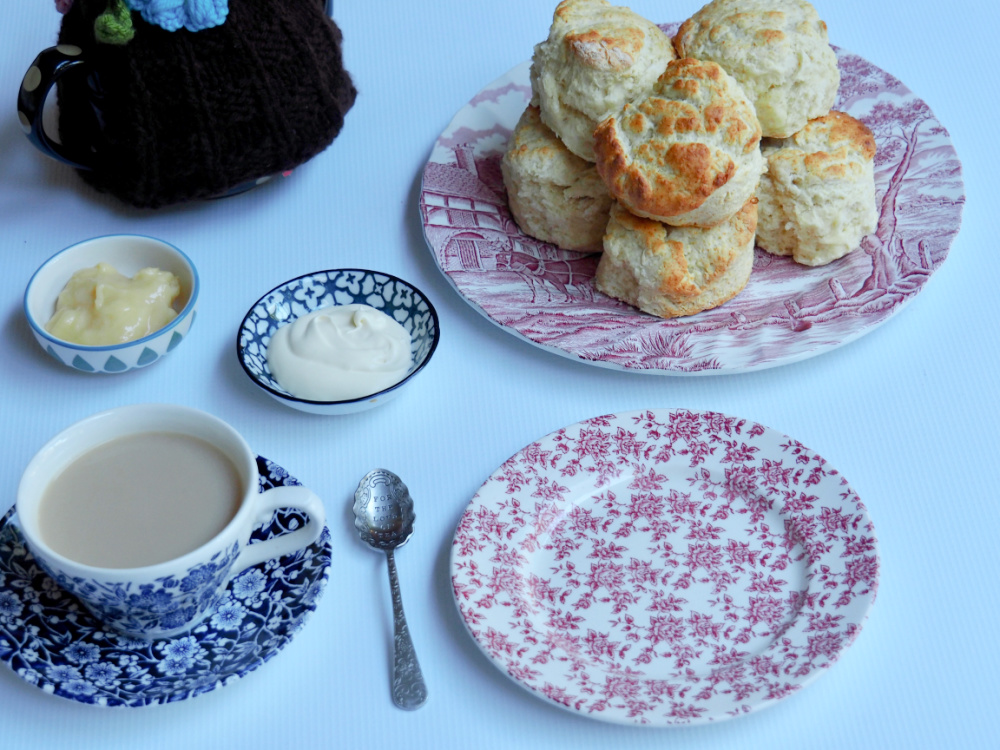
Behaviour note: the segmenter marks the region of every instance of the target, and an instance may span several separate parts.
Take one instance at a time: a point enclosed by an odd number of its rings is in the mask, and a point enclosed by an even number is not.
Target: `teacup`
[[[303,486],[283,486],[260,492],[256,456],[236,429],[214,416],[192,408],[167,404],[138,404],[111,409],[83,419],[55,436],[32,458],[21,477],[16,503],[17,521],[28,547],[41,568],[75,597],[104,625],[132,637],[144,639],[168,638],[189,631],[214,610],[229,581],[248,567],[299,551],[319,539],[326,518],[322,501]],[[302,512],[307,520],[299,529],[250,545],[251,532],[281,507]],[[156,498],[157,491],[169,492],[165,500]]]

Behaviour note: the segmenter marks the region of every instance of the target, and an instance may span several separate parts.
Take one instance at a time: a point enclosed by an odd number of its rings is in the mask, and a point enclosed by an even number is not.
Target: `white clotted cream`
[[[267,363],[272,374],[282,387],[295,397],[315,401],[343,401],[368,396],[396,384],[406,376],[411,364],[411,338],[406,329],[385,313],[363,303],[322,308],[279,328],[272,337],[267,349]]]

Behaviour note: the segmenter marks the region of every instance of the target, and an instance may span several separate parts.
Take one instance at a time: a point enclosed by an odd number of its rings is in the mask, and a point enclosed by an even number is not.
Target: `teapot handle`
[[[69,71],[87,65],[81,48],[71,45],[63,44],[46,49],[39,53],[25,74],[18,92],[17,105],[18,119],[30,142],[48,156],[78,169],[93,169],[92,154],[74,153],[63,145],[50,139],[44,128],[43,117],[44,105],[50,91],[59,79]]]

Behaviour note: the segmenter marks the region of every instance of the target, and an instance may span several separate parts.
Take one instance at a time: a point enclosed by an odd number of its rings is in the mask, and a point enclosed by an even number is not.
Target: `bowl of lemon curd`
[[[289,280],[267,292],[248,311],[237,334],[237,355],[244,371],[254,384],[282,404],[304,412],[326,415],[348,414],[372,408],[398,396],[428,364],[440,338],[437,312],[423,293],[411,284],[390,274],[362,269],[335,269],[311,273]]]
[[[195,318],[200,284],[198,274],[191,260],[180,250],[167,242],[147,236],[125,234],[96,237],[70,246],[48,259],[29,280],[24,297],[24,312],[36,341],[52,358],[77,371],[89,373],[123,373],[156,363],[185,340]]]

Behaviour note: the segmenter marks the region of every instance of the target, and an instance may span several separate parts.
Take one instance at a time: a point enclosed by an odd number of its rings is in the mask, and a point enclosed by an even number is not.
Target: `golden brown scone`
[[[598,169],[612,196],[637,215],[677,226],[711,227],[733,216],[753,194],[764,166],[759,146],[761,132],[754,110],[737,82],[715,62],[686,59],[671,61],[648,95],[630,103],[598,125],[593,136]]]
[[[733,217],[711,228],[673,227],[660,222],[635,216],[616,203],[612,208],[604,243],[605,250],[598,264],[595,281],[598,290],[651,314],[665,318],[689,315],[718,306],[731,299],[745,287],[751,272],[754,254],[754,237],[757,215],[756,199],[750,198]]]
[[[612,200],[594,165],[571,153],[541,120],[537,106],[528,106],[518,122],[501,163],[501,169],[511,211],[521,230],[526,234],[565,249],[587,252],[600,252]]]
[[[675,55],[670,39],[653,23],[636,14],[626,7],[614,6],[604,0],[562,0],[555,9],[548,38],[535,46],[531,68],[533,102],[539,106],[542,119],[573,153],[589,161],[594,161],[592,142],[594,126],[608,114],[621,108],[624,103],[646,92]]]
[[[807,120],[826,114],[833,105],[839,84],[839,71],[835,54],[828,43],[827,27],[811,4],[803,0],[712,0],[681,25],[673,40],[678,56],[716,61],[739,82],[755,107],[764,137],[786,137],[804,127]]]
[[[775,255],[791,255],[796,262],[811,266],[824,265],[843,256],[858,246],[862,238],[875,229],[877,218],[873,167],[876,145],[871,131],[861,122],[842,112],[832,110],[828,115],[811,120],[803,129],[787,139],[764,142],[762,149],[768,168],[758,187],[759,209],[757,245]]]

